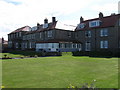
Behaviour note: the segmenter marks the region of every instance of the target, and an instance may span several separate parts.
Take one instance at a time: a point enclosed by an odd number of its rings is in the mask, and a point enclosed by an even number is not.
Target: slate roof
[[[120,17],[120,14],[116,14],[116,15],[107,16],[100,19],[101,18],[97,18],[86,20],[80,23],[80,24],[83,23],[85,24],[85,27],[84,28],[80,28],[77,26],[75,30],[75,31],[82,30],[92,29],[97,28],[102,28],[115,26],[115,25],[117,21]],[[101,25],[99,26],[93,27],[89,27],[89,22],[91,21],[95,21],[96,20],[100,20],[101,21]]]

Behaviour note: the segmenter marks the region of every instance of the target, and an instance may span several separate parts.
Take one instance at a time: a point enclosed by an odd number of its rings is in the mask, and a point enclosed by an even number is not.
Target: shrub
[[[79,87],[81,88],[84,88],[90,90],[88,89],[93,90],[95,90],[96,86],[95,88],[95,84],[96,80],[93,80],[91,84],[85,83],[86,84],[81,84],[83,85]],[[73,86],[75,85],[70,84],[68,88],[70,88],[67,90],[79,90],[78,86]],[[83,90],[84,90],[85,89],[83,89]]]
[[[20,58],[23,59],[25,57],[21,56]]]
[[[7,58],[7,54],[4,54],[4,58]]]
[[[36,58],[39,56],[37,55],[33,56]]]

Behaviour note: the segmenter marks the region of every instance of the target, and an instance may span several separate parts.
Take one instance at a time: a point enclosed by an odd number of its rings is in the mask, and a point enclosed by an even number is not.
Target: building
[[[8,47],[8,41],[6,39],[5,41],[3,37],[1,38],[0,39],[0,52],[4,52],[7,51]]]
[[[89,55],[90,52],[108,52],[115,55],[115,54],[119,52],[120,48],[120,14],[111,14],[110,16],[106,16],[104,17],[103,13],[100,12],[99,15],[99,17],[97,18],[86,20],[85,21],[83,17],[80,18],[80,22],[76,28],[75,31],[76,35],[75,36],[76,40],[80,41],[81,43],[82,41],[82,50],[84,53],[85,54]]]
[[[31,28],[32,27],[27,26],[20,28],[8,34],[9,48],[24,50],[29,50],[44,51],[44,50],[48,52],[51,51],[63,52],[64,51],[71,51],[69,52],[81,51],[78,53],[85,55],[89,55],[94,52],[102,52],[102,54],[110,52],[109,53],[114,56],[117,55],[120,49],[120,14],[112,14],[109,16],[104,16],[103,13],[100,12],[98,18],[97,18],[86,20],[85,21],[83,17],[80,18],[80,22],[74,30],[74,31],[58,28],[58,22],[55,17],[52,17],[52,22],[49,23],[47,17],[45,20],[44,18],[44,23],[42,24],[37,23],[37,25]]]
[[[21,44],[23,40],[23,35],[24,37],[25,33],[31,29],[29,26],[26,26],[22,27],[8,34],[8,48],[13,49],[21,49],[22,48]]]
[[[78,49],[80,50],[81,43],[79,42],[75,39],[75,35],[74,31],[68,30],[57,28],[58,20],[57,22],[55,17],[52,17],[52,22],[50,22],[49,24],[48,19],[44,19],[44,24],[41,24],[37,23],[37,26],[32,27],[32,28],[28,26],[23,27],[18,29],[14,31],[9,34],[8,35],[9,44],[9,48],[11,48],[23,50],[29,50],[44,51],[49,52],[54,51],[61,52],[65,51],[65,52],[78,50]]]

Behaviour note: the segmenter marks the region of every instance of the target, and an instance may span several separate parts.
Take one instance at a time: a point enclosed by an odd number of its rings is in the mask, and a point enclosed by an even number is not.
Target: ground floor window
[[[27,48],[27,43],[25,43],[25,48]]]
[[[18,43],[14,44],[16,45],[16,48],[18,48]]]
[[[100,48],[108,48],[108,41],[100,41]]]
[[[12,48],[12,41],[9,41],[8,43],[8,47],[11,48]]]
[[[85,45],[85,51],[90,51],[91,49],[91,43],[90,42],[86,42]]]

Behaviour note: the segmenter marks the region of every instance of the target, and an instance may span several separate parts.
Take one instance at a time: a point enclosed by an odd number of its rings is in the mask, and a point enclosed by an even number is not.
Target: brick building
[[[41,24],[37,23],[37,25],[31,28],[32,27],[27,26],[20,28],[8,34],[8,43],[9,48],[11,48],[25,50],[29,49],[30,50],[34,50],[38,51],[42,49],[41,48],[49,47],[50,44],[52,46],[50,47],[58,46],[63,52],[65,47],[67,49],[64,51],[74,51],[76,49],[81,52],[85,54],[89,55],[90,52],[105,52],[107,51],[113,54],[115,54],[119,52],[120,46],[120,14],[112,14],[109,16],[104,16],[103,13],[100,12],[98,18],[97,18],[86,20],[85,21],[83,17],[80,18],[80,22],[74,30],[74,31],[62,29],[56,27],[58,23],[58,22],[55,17],[52,17],[52,22],[50,22],[49,24],[48,19],[44,19],[44,24]],[[71,50],[72,47],[74,50]],[[59,44],[56,44],[57,43]]]

